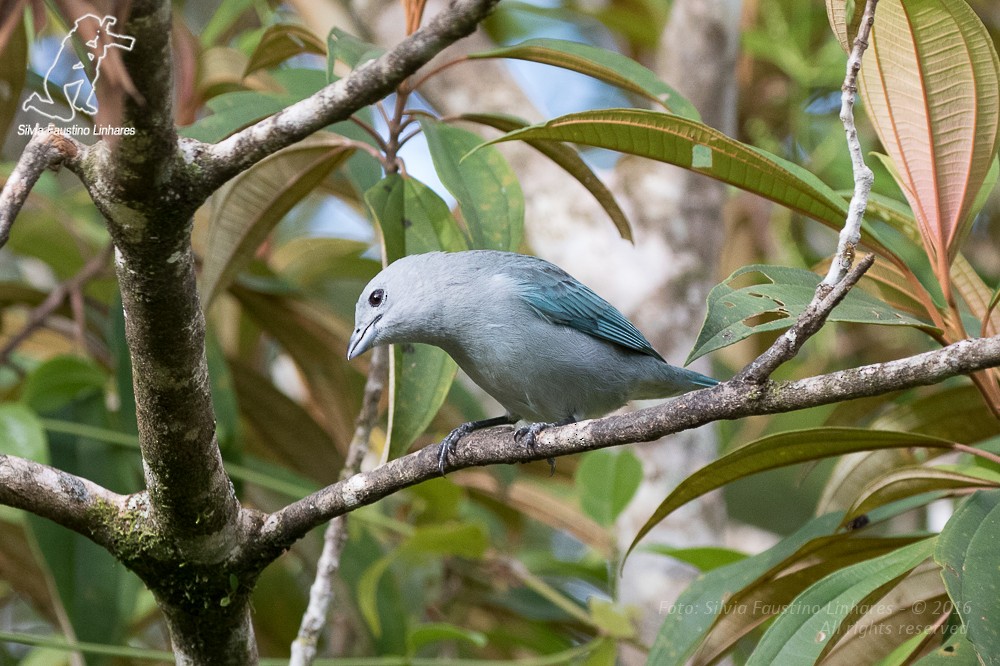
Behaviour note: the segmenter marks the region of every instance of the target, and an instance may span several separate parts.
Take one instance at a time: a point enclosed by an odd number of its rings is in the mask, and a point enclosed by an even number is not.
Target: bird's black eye
[[[369,296],[368,301],[369,305],[373,307],[377,307],[381,306],[385,299],[385,293],[383,289],[375,289]]]

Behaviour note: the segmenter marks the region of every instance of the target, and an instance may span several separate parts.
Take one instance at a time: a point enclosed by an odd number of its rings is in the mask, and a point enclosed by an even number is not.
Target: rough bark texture
[[[78,477],[13,457],[0,456],[0,502],[38,513],[95,540],[138,574],[154,594],[166,618],[178,663],[244,664],[258,661],[248,600],[260,571],[281,552],[269,550],[265,559],[251,541],[261,528],[262,516],[241,507],[223,465],[215,434],[215,423],[205,353],[205,322],[198,296],[190,234],[193,211],[224,181],[278,150],[388,94],[447,44],[473,31],[498,0],[454,0],[428,25],[382,56],[311,97],[213,146],[178,138],[173,120],[170,39],[170,3],[164,0],[135,0],[121,29],[135,38],[135,47],[122,58],[137,93],[122,100],[119,124],[136,130],[131,134],[85,146],[69,138],[43,134],[34,140],[0,195],[0,246],[42,169],[63,164],[80,177],[107,223],[115,248],[115,265],[123,301],[147,491],[123,498]]]

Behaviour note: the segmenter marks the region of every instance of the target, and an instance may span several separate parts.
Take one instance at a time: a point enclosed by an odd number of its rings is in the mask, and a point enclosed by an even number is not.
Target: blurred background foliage
[[[469,111],[464,123],[444,123],[417,92],[407,92],[259,163],[221,189],[195,216],[195,243],[209,325],[208,357],[223,456],[243,502],[270,511],[336,480],[353,431],[368,360],[344,360],[357,295],[386,259],[435,248],[493,247],[529,251],[522,240],[523,206],[515,174],[495,147],[480,148],[474,124],[515,131],[527,122]],[[610,449],[561,460],[553,478],[544,464],[467,470],[412,488],[351,514],[333,614],[320,654],[339,657],[461,658],[522,663],[613,664],[621,643],[652,651],[649,663],[680,663],[697,649],[702,664],[730,650],[742,662],[772,615],[711,614],[711,628],[657,608],[667,621],[656,644],[642,644],[634,625],[636,610],[616,603],[615,586],[622,551],[612,526],[639,484],[641,465],[631,452]],[[960,622],[943,610],[948,598],[922,535],[941,530],[957,495],[996,485],[997,467],[956,458],[928,473],[934,458],[913,437],[999,449],[993,374],[977,388],[962,378],[901,394],[721,424],[720,454],[752,443],[763,451],[762,474],[745,466],[725,489],[730,518],[774,533],[778,546],[755,558],[711,544],[678,552],[671,544],[641,545],[721,577],[702,576],[684,595],[693,604],[731,598],[786,604],[810,584],[834,575],[884,581],[856,599],[872,601],[905,578],[911,597],[903,623]],[[124,493],[142,489],[128,354],[106,232],[96,210],[72,175],[46,173],[33,192],[0,259],[0,445],[7,452],[45,461]],[[309,26],[311,1],[224,0],[213,3],[174,2],[176,116],[183,135],[212,142],[303,97],[380,52],[379,47],[341,30],[318,37]],[[88,664],[163,658],[170,644],[152,598],[132,575],[87,539],[20,512],[0,507],[0,664],[60,664],[79,658],[26,634],[121,648],[87,656]],[[549,115],[635,105],[697,117],[650,72],[614,54],[651,67],[670,9],[658,0],[531,3],[505,0],[484,27],[506,61],[537,105]],[[845,57],[821,1],[748,0],[744,6],[738,139],[800,165],[837,191],[852,187],[850,164],[838,115]],[[885,261],[860,286],[925,327],[848,324],[829,325],[776,378],[802,377],[913,354],[980,330],[993,289],[1000,279],[1000,200],[987,190],[952,279],[960,296],[949,332],[926,309],[939,302],[932,284],[923,302],[902,274]],[[395,355],[395,397],[375,431],[371,463],[438,440],[457,423],[493,414],[474,385],[453,379],[455,366],[434,351],[399,349]],[[820,270],[829,259],[835,232],[787,208],[734,188],[727,210],[725,250],[718,262],[719,282],[743,266],[761,264]],[[39,87],[54,46],[71,23],[57,4],[32,3],[9,25],[0,66],[4,177],[28,140],[18,127],[36,120],[20,110],[20,100]],[[255,594],[255,623],[262,657],[284,657],[298,627],[321,545],[315,532],[264,572]],[[590,177],[613,164],[617,153],[542,141],[535,146],[587,185],[624,237],[629,225],[608,191]],[[712,354],[716,377],[727,378],[767,347],[779,331],[761,332]],[[897,652],[897,664],[938,646],[840,637],[840,660]],[[817,444],[800,465],[768,468],[767,446]],[[882,161],[872,158],[876,195],[902,203],[899,187]],[[1000,11],[991,0],[970,1],[995,44],[1000,37]],[[847,428],[910,434],[837,458],[868,440]],[[970,526],[993,506],[983,499],[955,514]],[[875,131],[858,113],[864,150],[881,150]],[[914,248],[921,248],[913,221],[895,228]],[[563,39],[607,50],[590,52],[532,39]],[[383,9],[377,2],[340,8],[350,17]],[[917,468],[895,495],[887,475]],[[885,501],[857,504],[879,482]],[[866,539],[832,537],[838,526],[859,530]],[[477,62],[458,65],[475,78]],[[853,566],[880,563],[860,574]]]

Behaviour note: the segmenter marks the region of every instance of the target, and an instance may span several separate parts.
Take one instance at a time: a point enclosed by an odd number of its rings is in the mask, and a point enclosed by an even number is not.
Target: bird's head
[[[401,258],[384,269],[369,282],[360,295],[356,306],[355,325],[348,347],[348,359],[353,359],[373,347],[383,344],[422,341],[421,331],[427,327],[436,297],[429,281],[428,273],[434,271],[432,255],[414,255]]]

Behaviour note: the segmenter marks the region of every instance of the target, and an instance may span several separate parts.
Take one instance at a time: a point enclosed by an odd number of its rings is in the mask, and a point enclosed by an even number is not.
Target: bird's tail
[[[671,397],[699,389],[713,386],[719,383],[717,380],[695,371],[677,367],[660,361],[656,366],[653,377],[643,383],[638,399],[650,399]]]

